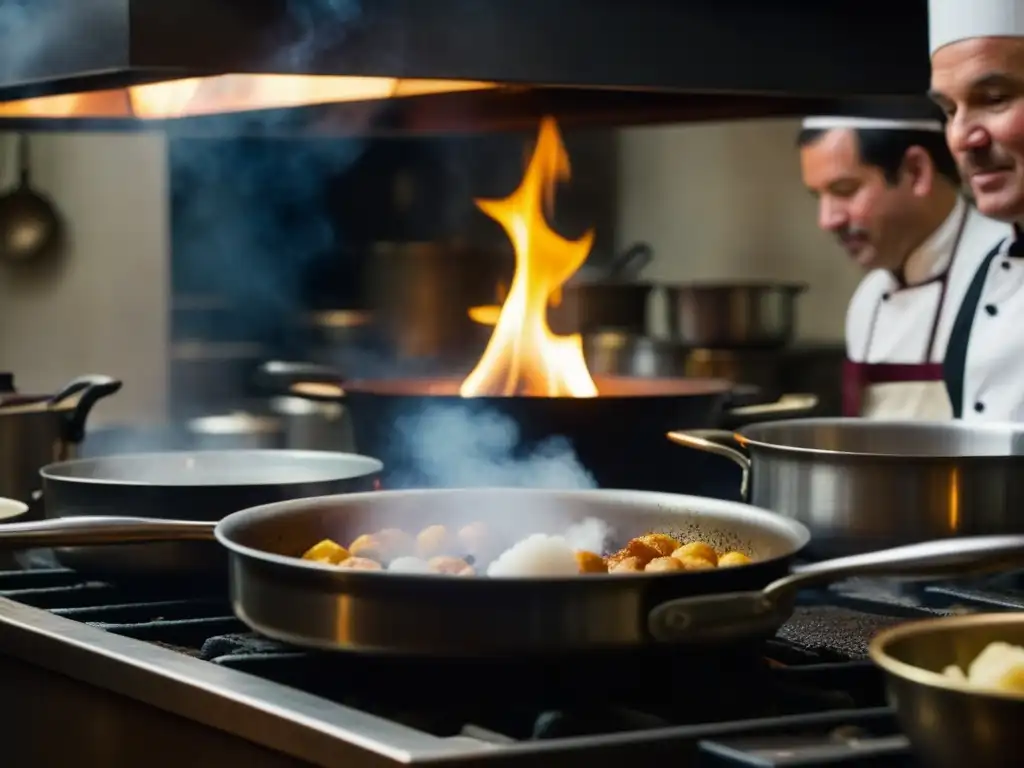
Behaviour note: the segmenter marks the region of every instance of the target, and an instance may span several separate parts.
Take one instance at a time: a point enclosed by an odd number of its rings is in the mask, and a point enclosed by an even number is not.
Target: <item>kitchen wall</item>
[[[127,419],[160,421],[163,415],[166,397],[168,258],[166,144],[161,134],[80,134],[40,133],[31,137],[34,182],[51,196],[67,225],[67,242],[62,262],[57,268],[30,275],[0,264],[0,369],[13,371],[21,391],[53,391],[78,374],[97,372],[118,377],[126,383],[121,393],[97,405],[92,423]],[[0,133],[0,189],[4,189],[16,179],[14,136]]]
[[[796,120],[776,120],[629,129],[621,132],[618,240],[622,245],[645,239],[655,247],[656,259],[646,273],[650,279],[662,281],[767,279],[807,282],[811,289],[799,299],[798,338],[809,341],[841,341],[846,304],[862,274],[830,239],[816,228],[816,204],[801,184],[795,140],[800,125]],[[659,333],[665,327],[658,303],[652,315]]]

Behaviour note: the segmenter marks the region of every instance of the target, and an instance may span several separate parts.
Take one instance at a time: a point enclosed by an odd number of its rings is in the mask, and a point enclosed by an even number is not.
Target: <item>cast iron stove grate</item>
[[[465,660],[436,661],[309,652],[260,637],[235,618],[225,595],[195,596],[153,586],[128,587],[87,580],[67,569],[0,572],[0,596],[123,636],[157,644],[216,664],[292,687],[444,737],[465,737],[494,742],[556,739],[684,725],[695,764],[779,766],[915,765],[885,703],[881,674],[866,659],[867,641],[880,629],[906,619],[965,610],[1024,609],[1024,589],[1019,579],[970,585],[897,588],[878,582],[850,583],[832,591],[802,594],[794,619],[758,653],[724,664],[719,658],[674,669],[672,657],[646,658],[634,665],[593,656],[556,664],[536,659],[506,659],[499,664]]]

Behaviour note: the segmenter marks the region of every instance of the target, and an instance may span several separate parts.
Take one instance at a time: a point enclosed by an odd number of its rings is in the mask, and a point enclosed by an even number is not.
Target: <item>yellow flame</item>
[[[377,77],[224,74],[217,76],[171,80],[117,89],[47,96],[0,103],[0,118],[116,118],[165,119],[264,109],[275,109],[341,102],[364,101],[451,92],[494,88],[496,84],[471,81],[419,80]]]
[[[515,273],[487,347],[476,367],[461,385],[461,396],[512,395],[594,397],[599,393],[587,368],[579,335],[560,337],[552,333],[547,323],[546,308],[550,299],[586,260],[592,246],[594,234],[591,229],[575,242],[561,237],[548,224],[543,211],[544,203],[552,204],[555,181],[570,178],[570,162],[555,121],[549,117],[542,121],[536,146],[519,188],[504,200],[475,200],[477,206],[502,226],[511,240],[515,254]]]

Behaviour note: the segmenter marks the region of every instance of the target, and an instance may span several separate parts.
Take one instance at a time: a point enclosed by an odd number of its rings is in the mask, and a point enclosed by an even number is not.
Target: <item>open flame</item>
[[[563,285],[584,263],[592,246],[594,234],[591,230],[575,241],[562,238],[548,224],[542,207],[553,207],[555,182],[571,178],[570,162],[554,119],[549,117],[542,121],[536,146],[519,188],[503,200],[475,200],[476,205],[504,228],[514,247],[516,270],[488,344],[478,364],[461,385],[460,393],[463,397],[525,395],[555,397],[594,397],[599,393],[585,362],[580,334],[562,337],[552,333],[548,325],[546,309],[549,301],[560,292]]]
[[[215,76],[169,80],[124,88],[44,96],[0,103],[0,118],[109,118],[166,119],[255,110],[287,108],[330,103],[364,101],[493,88],[495,84],[482,82],[342,76],[224,74]]]

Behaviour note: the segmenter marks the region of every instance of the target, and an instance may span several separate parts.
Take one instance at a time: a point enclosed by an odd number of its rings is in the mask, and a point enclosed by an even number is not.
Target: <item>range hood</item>
[[[13,0],[0,6],[0,126],[104,129],[161,126],[214,133],[247,124],[325,132],[379,130],[425,131],[515,127],[533,123],[540,114],[554,114],[560,121],[622,124],[794,114],[831,108],[836,98],[920,95],[928,85],[926,0],[409,0]]]

